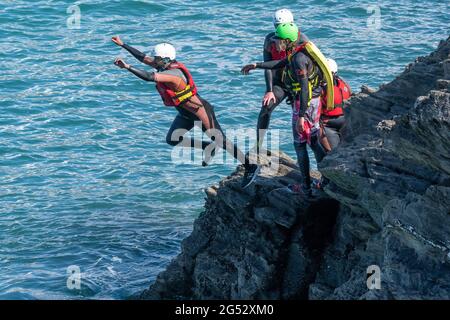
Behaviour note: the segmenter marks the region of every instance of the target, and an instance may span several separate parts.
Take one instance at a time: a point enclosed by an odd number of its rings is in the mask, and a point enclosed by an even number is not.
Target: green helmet
[[[294,23],[285,23],[277,26],[276,31],[276,36],[282,39],[288,39],[293,42],[297,41],[298,37],[299,30],[298,26]]]

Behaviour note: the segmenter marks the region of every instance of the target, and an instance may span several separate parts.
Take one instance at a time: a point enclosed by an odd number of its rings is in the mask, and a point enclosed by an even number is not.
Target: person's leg
[[[325,133],[328,139],[332,149],[336,148],[339,144],[341,139],[340,138],[340,131],[343,127],[345,123],[345,118],[342,114],[342,116],[335,118],[329,119],[324,126],[325,130]]]
[[[317,131],[316,133],[311,135],[311,144],[310,146],[315,156],[317,164],[318,163],[320,163],[324,157],[325,157],[326,153],[319,141],[320,139],[319,132]]]
[[[311,193],[311,191],[310,163],[307,148],[307,140],[305,135],[299,133],[297,126],[298,116],[297,110],[295,109],[299,105],[295,105],[293,109],[292,122],[292,129],[294,145],[295,150],[297,155],[297,159],[298,165],[300,169],[302,178],[301,184],[301,188],[304,194],[309,196]]]
[[[332,150],[336,148],[340,142],[340,139],[339,134],[336,130],[336,129],[329,127],[328,126],[326,123],[324,126],[324,133],[326,136],[329,144]]]
[[[263,143],[266,132],[269,127],[270,122],[271,114],[276,107],[286,98],[286,93],[283,88],[277,85],[273,85],[273,92],[275,96],[276,100],[275,102],[271,101],[269,105],[265,106],[265,105],[262,106],[258,117],[257,128],[257,140],[256,144],[257,148],[257,152],[259,155],[259,150]]]
[[[329,141],[325,131],[325,124],[322,122],[321,121],[320,128],[320,143],[325,151],[327,153],[331,151],[332,149],[332,148]]]
[[[216,145],[223,148],[229,153],[233,155],[233,157],[243,164],[244,164],[245,170],[244,175],[242,181],[242,187],[245,188],[249,186],[255,179],[259,172],[261,167],[256,164],[251,164],[248,155],[244,155],[244,153],[231,141],[227,139],[215,115],[213,108],[207,101],[202,99],[203,111],[207,113],[207,118],[210,119],[209,123],[203,123],[203,130],[214,140]]]
[[[310,164],[309,157],[307,149],[307,143],[305,142],[294,142],[295,152],[296,150],[298,164],[301,172],[302,177],[302,181],[301,186],[303,191],[306,195],[310,195],[311,193],[311,185],[310,168]]]
[[[338,131],[340,131],[343,127],[345,124],[345,116],[343,115],[340,116],[335,118],[331,118],[328,122],[329,127],[335,128]]]
[[[321,134],[317,133],[311,136],[311,144],[310,146],[314,153],[317,164],[319,164],[323,159],[326,155],[326,152],[322,145],[320,141],[320,135]],[[327,184],[328,184],[329,180],[325,177],[324,178],[323,174],[320,180],[315,180],[314,184],[316,188],[321,189]]]
[[[237,145],[228,139],[226,137],[216,117],[212,106],[205,100],[201,98],[203,105],[203,109],[207,116],[203,116],[202,118],[207,118],[207,121],[202,121],[202,128],[204,132],[208,134],[218,147],[222,147],[224,149],[240,162],[248,167],[249,160],[237,146]]]
[[[185,147],[206,149],[211,143],[194,139],[189,138],[184,136],[187,132],[193,128],[194,124],[194,120],[190,119],[178,114],[175,118],[166,136],[166,143],[172,146],[178,146]]]

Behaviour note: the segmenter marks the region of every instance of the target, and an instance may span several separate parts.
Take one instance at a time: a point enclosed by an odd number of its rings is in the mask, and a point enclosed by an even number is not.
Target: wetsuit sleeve
[[[306,77],[299,79],[299,81],[301,85],[301,89],[300,104],[299,117],[304,117],[308,104],[310,97],[308,78]]]
[[[144,62],[144,60],[146,56],[145,54],[135,48],[132,47],[124,43],[122,47],[132,54],[135,58],[141,62]]]
[[[154,58],[146,55],[137,49],[133,47],[126,44],[125,43],[122,47],[132,54],[137,60],[153,67],[156,68],[156,66],[154,62]]]
[[[265,72],[265,73],[266,91],[267,92],[272,92],[273,90],[273,70],[267,69],[263,71]]]
[[[297,78],[297,82],[300,83],[301,88],[300,103],[299,117],[304,117],[304,115],[308,106],[309,101],[311,97],[310,96],[308,76],[308,67],[306,58],[303,55],[297,54],[293,62],[294,64],[294,71]]]
[[[266,92],[272,92],[273,90],[273,71],[269,69],[266,69],[265,72]],[[264,43],[263,58],[264,62],[271,61],[272,59],[272,55],[270,51],[269,50],[269,37],[267,36]]]
[[[272,70],[284,68],[288,63],[288,58],[281,60],[275,60],[264,62],[262,62],[256,63],[256,68],[261,69],[270,69]]]
[[[146,81],[155,81],[155,73],[153,72],[149,72],[142,70],[136,68],[132,66],[131,65],[128,69],[129,71],[138,77]]]

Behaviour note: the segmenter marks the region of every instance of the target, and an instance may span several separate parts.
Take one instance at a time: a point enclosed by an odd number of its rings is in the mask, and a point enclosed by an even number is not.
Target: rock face
[[[181,253],[141,296],[146,299],[433,299],[450,299],[450,39],[441,43],[436,51],[429,56],[419,58],[394,80],[377,91],[366,89],[351,98],[346,109],[347,124],[343,143],[323,160],[319,167],[320,172],[330,180],[324,191],[317,191],[312,201],[292,192],[286,186],[300,181],[300,174],[293,160],[280,153],[263,159],[266,163],[256,182],[246,190],[240,189],[241,167],[218,186],[208,187],[204,213],[196,220],[192,234],[183,241]],[[369,266],[377,266],[380,271],[380,289],[369,290],[367,283]]]
[[[195,221],[193,233],[182,242],[182,252],[157,279],[150,289],[144,293],[144,298],[159,299],[193,298],[198,299],[278,299],[284,297],[297,296],[303,298],[307,297],[308,284],[318,267],[321,254],[330,238],[340,204],[322,192],[317,192],[316,198],[312,203],[292,192],[287,186],[299,182],[300,174],[293,160],[284,155],[275,154],[263,160],[267,163],[271,161],[273,166],[264,166],[255,183],[243,191],[241,187],[242,169],[222,181],[219,186],[207,188],[206,211]],[[290,286],[297,281],[303,282],[299,285]],[[302,277],[304,272],[310,275],[306,278]]]

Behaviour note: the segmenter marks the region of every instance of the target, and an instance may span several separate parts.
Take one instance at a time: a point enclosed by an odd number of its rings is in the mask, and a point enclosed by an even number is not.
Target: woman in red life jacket
[[[257,128],[257,151],[259,154],[259,150],[263,143],[265,133],[269,126],[270,122],[270,118],[273,111],[285,98],[289,96],[289,92],[283,84],[282,77],[282,70],[264,70],[266,86],[266,92],[262,102],[262,106],[258,117]],[[286,43],[276,36],[275,31],[268,33],[264,41],[263,54],[264,62],[285,59],[292,51],[292,50],[297,45],[309,41],[305,34],[299,32],[299,36],[296,42],[286,46]],[[275,12],[273,19],[275,30],[280,24],[293,23],[294,19],[292,12],[287,9],[280,9]]]
[[[213,107],[204,99],[200,97],[193,79],[188,69],[184,65],[176,60],[176,52],[174,47],[167,43],[158,44],[155,48],[153,56],[148,56],[136,49],[126,44],[118,36],[111,38],[113,42],[127,50],[140,61],[155,68],[158,72],[149,72],[138,69],[126,63],[121,59],[116,59],[115,63],[118,67],[126,69],[141,79],[157,83],[156,87],[165,105],[176,109],[178,113],[172,124],[166,137],[166,142],[171,145],[204,149],[204,159],[203,163],[205,167],[214,155],[216,147],[221,147],[225,149],[244,165],[245,169],[244,178],[242,182],[243,187],[249,186],[256,176],[260,168],[257,164],[250,164],[249,160],[236,145],[226,138],[216,118]],[[197,122],[201,122],[202,129],[213,141],[197,141],[184,136]]]
[[[322,106],[326,106],[322,107],[321,122],[321,143],[325,150],[329,152],[340,144],[340,131],[343,127],[345,123],[344,110],[343,111],[344,102],[351,97],[351,87],[337,74],[338,68],[337,63],[332,59],[327,59],[334,78],[334,110],[327,110],[326,105],[327,105],[327,98],[325,94],[322,95]]]

